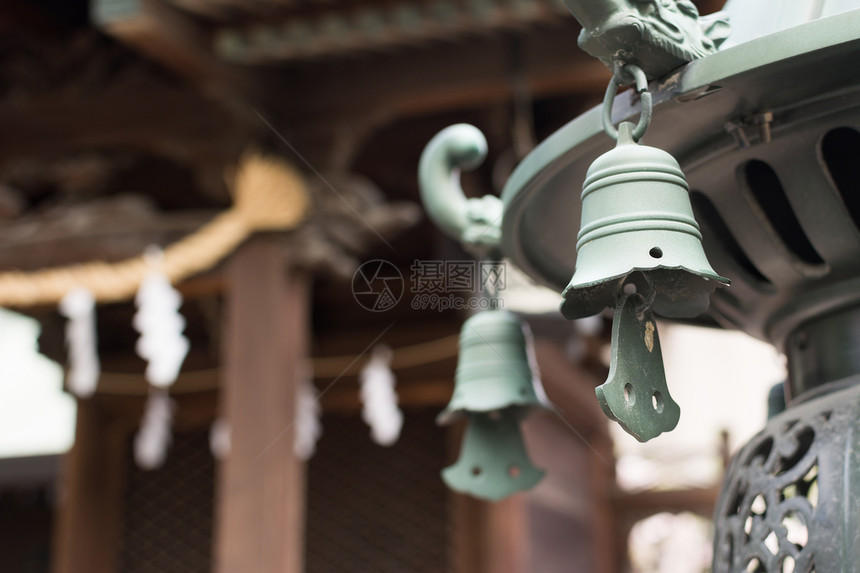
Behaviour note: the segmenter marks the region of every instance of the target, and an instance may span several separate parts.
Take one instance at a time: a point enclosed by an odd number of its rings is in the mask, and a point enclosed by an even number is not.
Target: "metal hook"
[[[652,94],[647,91],[648,85],[647,77],[639,67],[631,64],[621,67],[618,73],[613,76],[607,88],[603,103],[603,126],[606,133],[615,141],[618,137],[618,131],[612,123],[611,113],[615,96],[620,85],[627,85],[631,82],[625,82],[619,77],[623,72],[632,76],[635,82],[635,89],[640,94],[641,102],[641,111],[639,120],[631,134],[634,140],[638,142],[644,134],[650,124],[652,112]]]

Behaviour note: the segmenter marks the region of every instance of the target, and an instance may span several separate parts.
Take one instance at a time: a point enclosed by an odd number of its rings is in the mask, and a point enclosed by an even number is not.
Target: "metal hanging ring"
[[[628,64],[618,70],[633,77],[636,91],[640,94],[641,106],[641,111],[639,120],[632,132],[633,139],[638,142],[646,131],[651,121],[652,109],[652,94],[647,91],[648,81],[643,71],[637,66]],[[606,133],[615,141],[618,137],[618,131],[612,123],[612,106],[619,86],[630,84],[620,79],[620,73],[616,73],[611,80],[606,91],[603,103],[603,126]]]

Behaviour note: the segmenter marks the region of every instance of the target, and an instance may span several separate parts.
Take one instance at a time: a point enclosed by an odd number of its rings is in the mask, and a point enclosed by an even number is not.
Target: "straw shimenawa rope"
[[[310,199],[300,174],[279,159],[246,153],[241,159],[234,185],[234,206],[195,232],[165,248],[159,270],[165,274],[173,284],[212,267],[229,254],[254,232],[292,229],[302,222],[309,211]],[[151,267],[149,260],[143,255],[115,263],[98,261],[30,272],[13,271],[0,274],[0,306],[16,307],[55,304],[73,287],[82,287],[90,290],[98,302],[114,302],[132,298]]]

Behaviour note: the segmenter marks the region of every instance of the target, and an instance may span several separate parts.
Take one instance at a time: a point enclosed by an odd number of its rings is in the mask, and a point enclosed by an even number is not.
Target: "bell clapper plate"
[[[610,371],[606,382],[595,389],[597,398],[605,414],[611,419],[616,420],[623,429],[642,443],[675,428],[680,418],[680,408],[670,395],[666,380],[657,327],[651,307],[653,292],[647,280],[626,280],[618,291],[612,330]]]
[[[486,413],[469,413],[460,456],[456,463],[442,471],[443,480],[453,490],[479,498],[495,501],[532,487],[540,481],[545,473],[532,465],[526,452],[519,426],[519,415],[510,408]]]

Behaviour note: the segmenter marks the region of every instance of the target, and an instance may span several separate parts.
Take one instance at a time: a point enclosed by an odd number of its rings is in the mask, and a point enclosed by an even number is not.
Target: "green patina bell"
[[[506,409],[514,409],[520,415],[524,415],[529,409],[540,405],[534,386],[534,379],[527,350],[527,340],[521,321],[512,313],[502,310],[490,310],[473,315],[462,326],[459,343],[459,359],[455,377],[455,389],[450,404],[438,415],[439,424],[447,424],[467,413],[485,413]]]
[[[458,462],[442,471],[442,478],[451,489],[485,499],[496,500],[531,487],[541,479],[543,472],[533,466],[528,459],[519,426],[520,420],[533,410],[543,407],[535,388],[540,383],[535,379],[529,357],[527,336],[519,319],[511,313],[503,310],[492,310],[473,315],[464,323],[460,337],[460,351],[453,396],[449,404],[437,418],[438,424],[447,425],[462,417],[468,420]]]
[[[730,282],[712,269],[704,253],[699,227],[693,215],[686,179],[676,160],[664,150],[637,144],[630,122],[619,125],[616,147],[594,161],[587,172],[582,194],[582,222],[578,236],[576,269],[570,283],[563,292],[562,313],[568,320],[597,314],[607,307],[614,307],[611,362],[608,380],[595,390],[602,410],[637,439],[644,442],[676,427],[681,411],[670,395],[666,380],[654,313],[673,318],[693,317],[707,310],[710,295],[716,287]]]
[[[656,314],[675,318],[696,316],[707,309],[710,295],[718,285],[728,284],[728,280],[718,275],[711,267],[703,250],[700,231],[693,215],[687,182],[676,160],[668,153],[657,148],[637,144],[631,134],[632,124],[622,123],[619,127],[616,147],[595,160],[588,170],[582,193],[582,220],[578,236],[576,270],[563,295],[562,312],[567,319],[581,318],[599,313],[603,308],[614,306],[620,286],[628,275],[640,270],[649,284],[652,298],[651,306]]]

